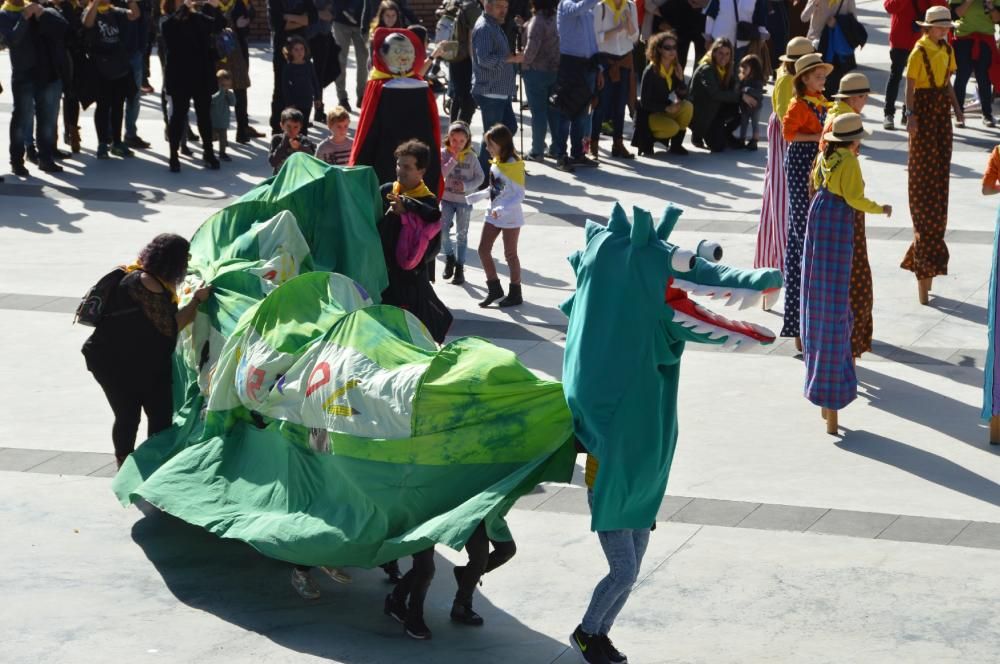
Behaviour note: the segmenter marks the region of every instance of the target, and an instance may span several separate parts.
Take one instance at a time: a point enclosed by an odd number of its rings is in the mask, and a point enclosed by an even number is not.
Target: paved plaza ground
[[[634,664],[762,662],[985,663],[1000,661],[1000,446],[991,446],[979,415],[986,344],[986,310],[996,203],[979,195],[979,178],[999,134],[973,117],[955,136],[949,225],[950,275],[936,279],[929,306],[919,306],[914,278],[897,267],[912,235],[907,206],[905,133],[881,130],[882,94],[877,93],[864,115],[875,136],[864,146],[862,164],[871,198],[895,206],[893,218],[869,216],[869,252],[875,280],[875,349],[858,363],[859,399],[840,413],[841,435],[827,436],[819,412],[802,397],[804,366],[788,341],[736,355],[688,344],[681,374],[678,448],[670,481],[636,591],[611,635]],[[414,643],[380,611],[386,587],[381,573],[356,569],[353,585],[322,584],[323,599],[305,604],[288,584],[288,568],[237,542],[224,541],[152,509],[120,508],[111,492],[111,413],[78,352],[89,330],[70,323],[81,293],[113,264],[127,262],[157,232],[191,235],[207,216],[269,175],[265,140],[232,148],[233,162],[211,172],[188,160],[181,175],[168,173],[157,97],[146,96],[139,130],[155,147],[133,160],[96,161],[91,113],[85,113],[85,149],[55,178],[36,171],[26,181],[9,175],[0,190],[0,346],[4,352],[0,398],[0,662],[388,662],[549,664],[576,661],[566,642],[606,564],[589,524],[580,472],[571,485],[546,485],[524,498],[510,516],[519,554],[510,564],[487,576],[474,605],[487,621],[483,629],[459,628],[446,620],[453,592],[451,567],[465,555],[439,547],[438,574],[426,606],[433,642]],[[691,248],[704,237],[722,242],[729,265],[751,267],[766,154],[762,151],[618,161],[603,151],[601,168],[565,175],[548,164],[528,164],[528,221],[521,238],[525,304],[512,310],[479,309],[485,282],[473,251],[465,287],[439,283],[436,291],[455,313],[454,335],[481,335],[511,349],[538,374],[559,379],[566,320],[556,307],[574,288],[566,256],[583,245],[585,219],[605,220],[615,201],[659,211],[669,200],[686,208],[673,239]],[[879,91],[888,73],[887,22],[878,1],[865,0],[858,9],[873,38],[858,60]],[[270,89],[269,53],[256,49],[250,107],[256,126],[265,129]],[[771,312],[751,310],[738,314],[777,331],[781,303]],[[0,79],[9,80],[9,60],[0,53]],[[10,96],[1,95],[0,118],[10,116]],[[481,225],[474,221],[469,241],[477,242]]]

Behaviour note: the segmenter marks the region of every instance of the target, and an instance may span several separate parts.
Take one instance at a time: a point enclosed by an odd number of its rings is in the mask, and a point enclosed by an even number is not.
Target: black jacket
[[[689,91],[683,77],[677,77],[675,73],[671,71],[672,89],[668,89],[666,82],[659,72],[657,65],[649,64],[643,72],[640,86],[639,101],[635,123],[632,145],[643,151],[649,151],[653,149],[654,139],[649,127],[649,117],[651,113],[663,112],[673,102],[670,97],[672,91],[677,101],[686,99]]]
[[[0,18],[0,36],[9,49],[12,69],[12,82],[28,80],[41,84],[47,84],[58,79],[63,75],[65,59],[65,36],[69,26],[65,19],[58,10],[46,7],[40,16],[25,20],[20,13],[13,16],[6,12]]]
[[[204,5],[202,12],[191,12],[185,6],[175,12],[166,19],[162,26],[163,39],[166,47],[165,88],[169,95],[190,96],[212,95],[217,90],[216,67],[217,55],[212,37],[226,27],[226,19],[220,11],[210,5]]]

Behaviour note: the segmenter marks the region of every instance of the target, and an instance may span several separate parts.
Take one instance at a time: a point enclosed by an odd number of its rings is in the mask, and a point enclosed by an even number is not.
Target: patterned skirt
[[[866,216],[862,211],[854,210],[854,238],[850,288],[850,301],[853,318],[851,345],[853,357],[859,357],[866,352],[870,352],[873,333],[873,293],[872,274],[868,258],[865,228]]]
[[[754,268],[775,268],[783,272],[788,230],[788,196],[784,162],[787,149],[787,144],[783,136],[780,120],[772,112],[767,128],[768,149],[761,209],[754,262]]]
[[[917,280],[947,274],[949,253],[944,240],[947,224],[950,167],[952,151],[952,132],[949,97],[946,89],[922,89],[916,91],[914,103],[918,124],[915,134],[910,139],[908,165],[909,208],[914,231],[914,239],[907,251],[901,264],[902,268],[914,272]]]
[[[809,401],[821,407],[838,410],[844,407],[857,397],[857,380],[851,352],[852,317],[849,295],[851,279],[855,220],[855,211],[840,197],[822,188],[814,198],[808,213],[808,223],[803,246],[801,282],[802,341],[806,368],[805,395]]]
[[[800,337],[799,312],[799,294],[803,243],[809,211],[809,182],[812,165],[818,150],[818,144],[814,142],[793,142],[788,146],[784,166],[786,175],[788,198],[788,232],[785,250],[784,265],[785,286],[784,307],[784,321],[780,335],[784,337]]]

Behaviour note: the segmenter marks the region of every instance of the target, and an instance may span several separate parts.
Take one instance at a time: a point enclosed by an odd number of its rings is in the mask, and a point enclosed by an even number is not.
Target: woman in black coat
[[[194,0],[163,0],[162,11],[166,18],[161,26],[166,55],[164,86],[171,110],[168,127],[171,172],[180,172],[178,151],[187,131],[187,115],[193,100],[203,149],[203,161],[209,169],[218,169],[220,165],[212,146],[212,125],[210,113],[211,98],[217,89],[215,64],[217,55],[213,41],[214,35],[226,28],[226,19],[218,8],[219,0],[208,0],[203,4]]]
[[[687,100],[688,90],[678,56],[678,37],[671,30],[655,34],[648,42],[646,56],[649,63],[642,75],[639,103],[632,143],[639,151],[640,155],[652,156],[654,143],[659,142],[668,145],[670,154],[686,155],[687,151],[683,146],[684,137],[693,115],[693,104]]]

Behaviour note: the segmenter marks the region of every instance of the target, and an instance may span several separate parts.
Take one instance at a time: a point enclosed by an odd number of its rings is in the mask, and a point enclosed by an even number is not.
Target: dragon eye
[[[723,250],[720,244],[713,241],[703,240],[698,244],[697,251],[697,255],[706,260],[712,262],[717,262],[721,260],[723,256]]]
[[[677,248],[671,253],[671,266],[674,272],[688,272],[694,269],[696,262],[696,257],[692,252]]]

